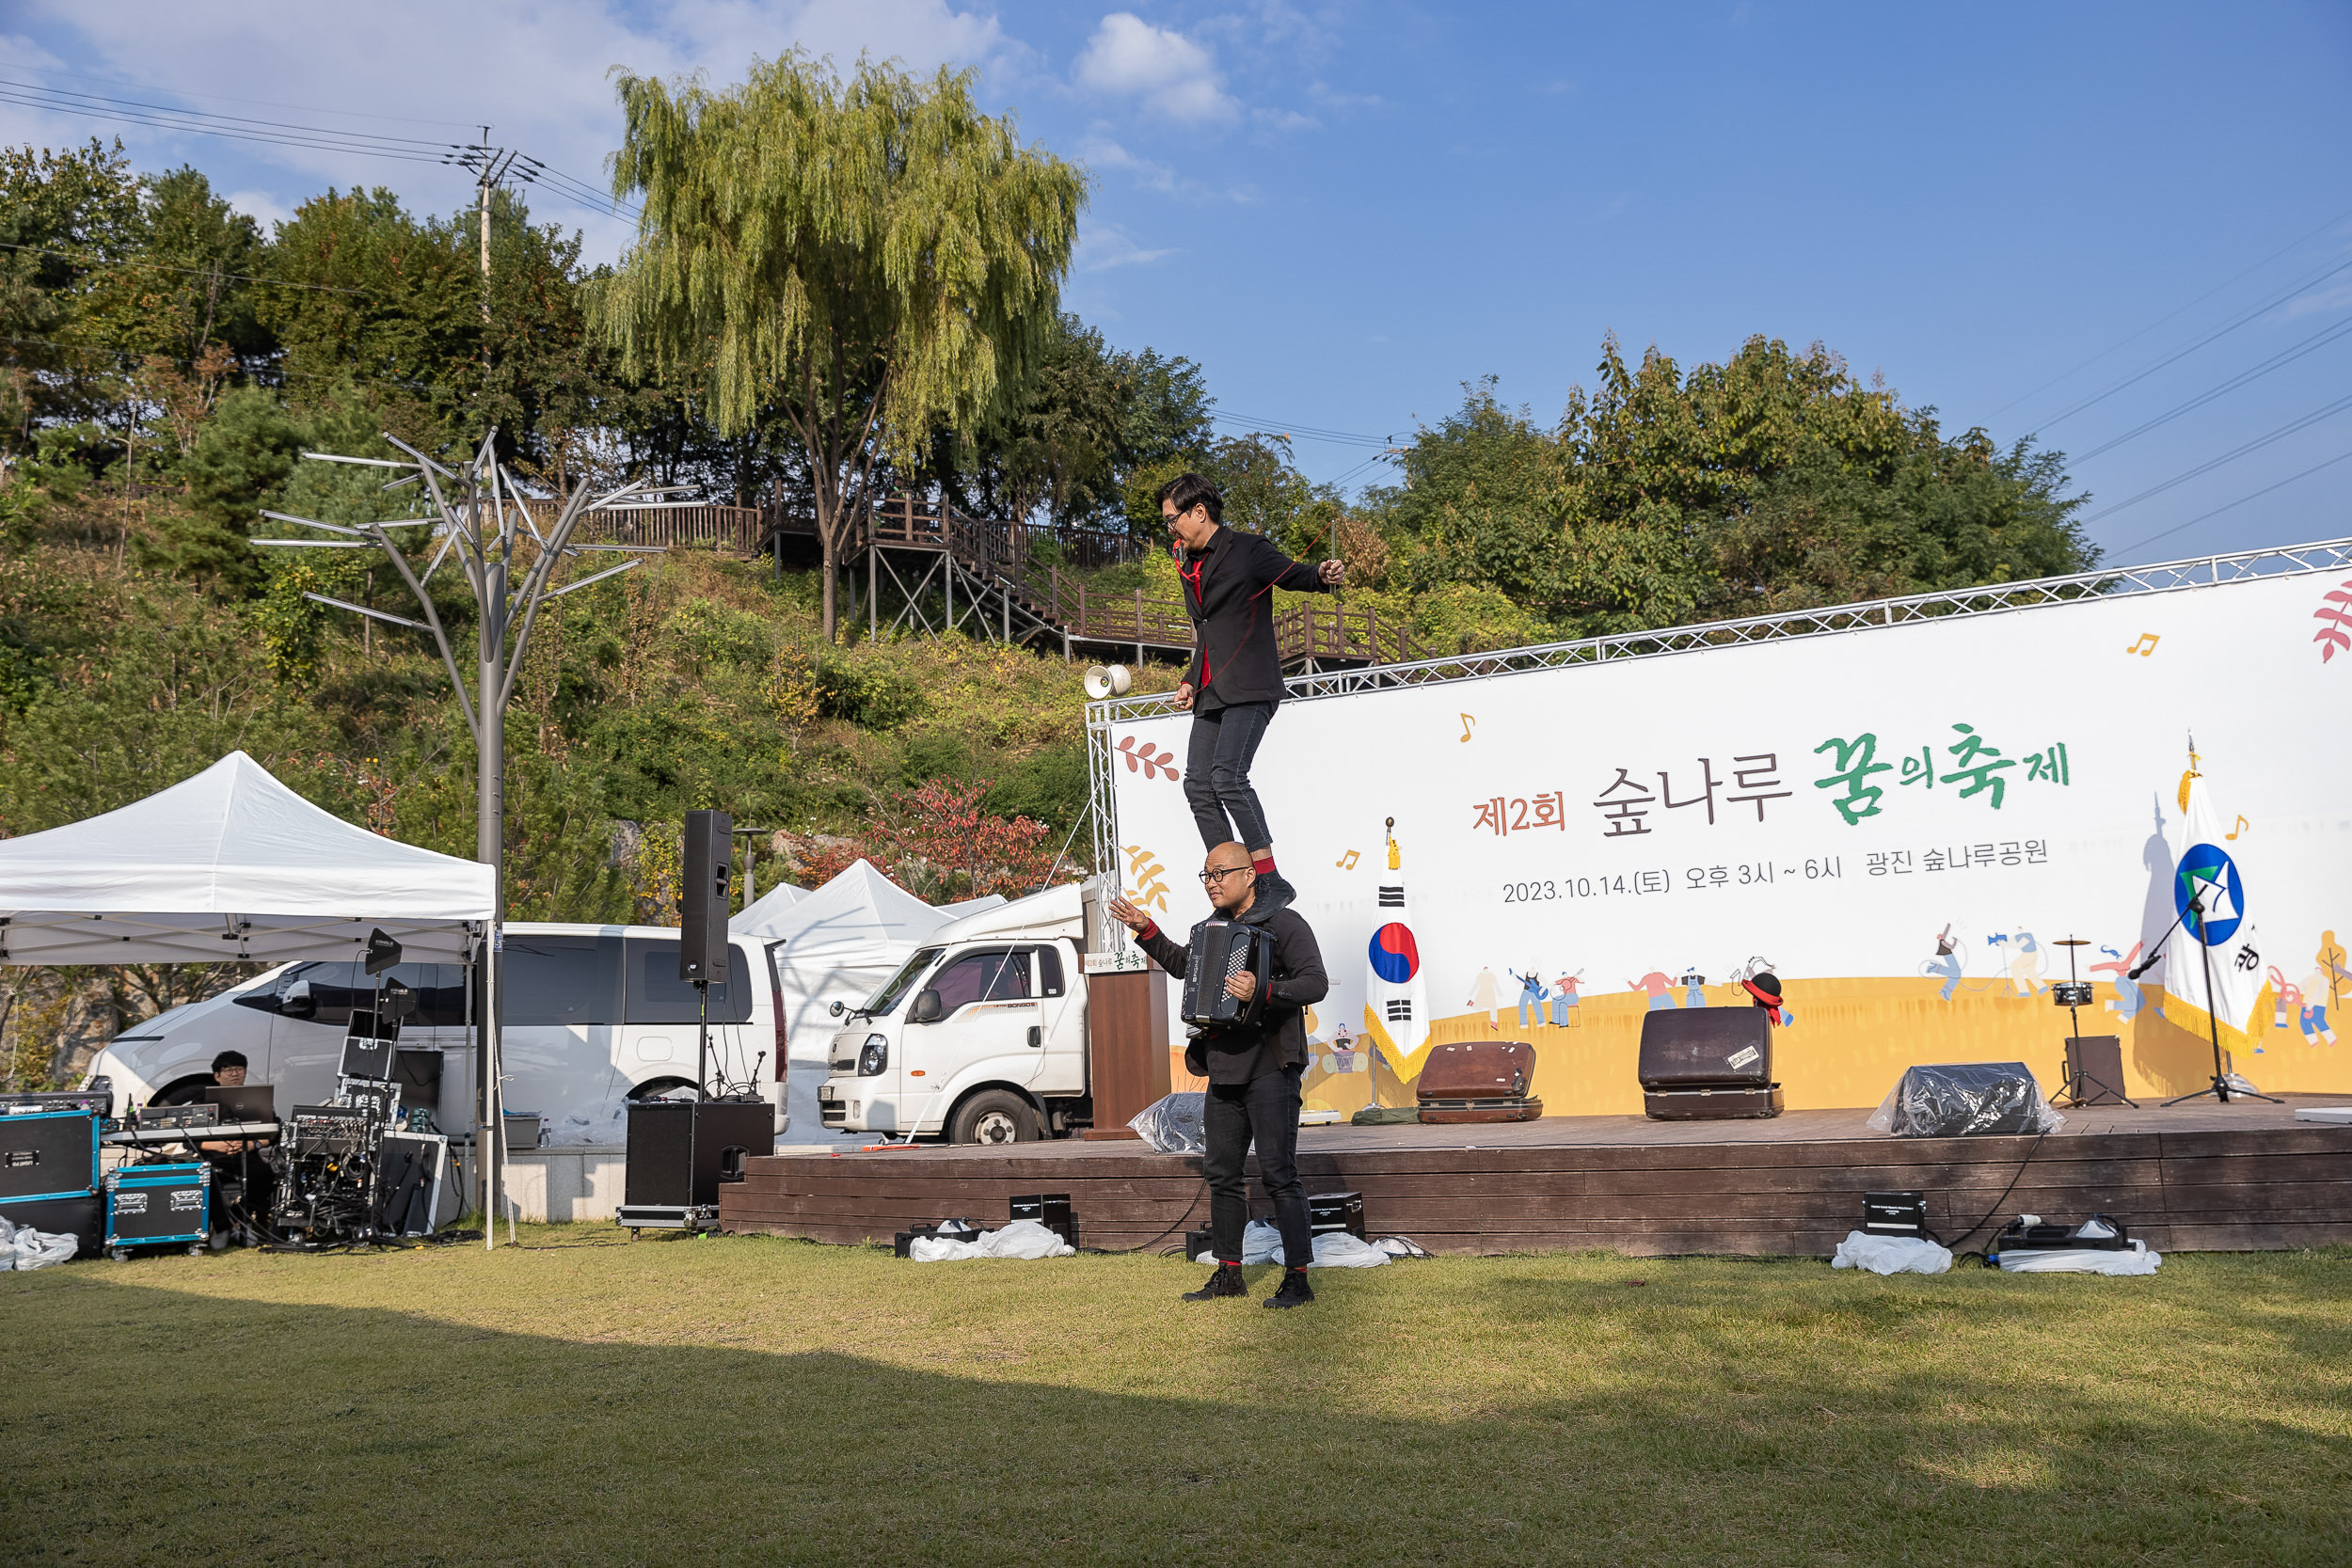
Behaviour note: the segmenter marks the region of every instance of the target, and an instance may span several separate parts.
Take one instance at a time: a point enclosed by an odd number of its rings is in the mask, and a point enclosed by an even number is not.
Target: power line
[[[2295,434],[2352,406],[2352,395],[2347,395],[2280,427],[2080,520],[2088,525],[2196,478]]]
[[[2039,426],[2042,432],[2126,388],[2256,319],[2306,288],[2352,268],[2352,258],[2327,265],[2315,273],[2299,279],[2231,322],[2078,403]]]
[[[2125,338],[1996,408],[1987,417],[1994,419],[2093,364],[2223,291],[2274,261],[2352,216],[2352,209],[2345,210],[2224,281]]]
[[[1277,420],[1267,420],[1249,416],[1211,412],[1212,420],[1240,428],[1262,432],[1279,433],[1322,443],[1376,447],[1385,450],[1393,444],[1393,436],[1378,436],[1359,433],[1344,432]]]
[[[2352,319],[2324,328],[2267,359],[2088,451],[2075,455],[2074,462],[2089,461],[2212,401],[2251,382],[2352,332]]]
[[[145,83],[17,64],[12,69],[53,77],[150,91],[169,91],[173,97],[289,110],[294,112],[332,115],[346,118],[421,125],[461,126],[463,122],[439,120],[415,117],[392,116],[319,106],[254,100],[179,89],[161,89]]]
[[[2185,521],[2149,536],[2118,551],[2119,558],[2150,545],[2326,468],[2352,458],[2352,449],[2328,459]]]

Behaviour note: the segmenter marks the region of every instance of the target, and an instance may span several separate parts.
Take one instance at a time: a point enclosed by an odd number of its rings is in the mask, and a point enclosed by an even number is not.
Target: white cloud
[[[1131,175],[1138,186],[1198,203],[1230,201],[1248,204],[1259,198],[1255,186],[1246,184],[1221,190],[1178,172],[1168,165],[1136,155],[1107,135],[1107,127],[1097,123],[1080,144],[1081,157],[1094,170],[1116,169]]]
[[[1147,264],[1177,252],[1177,247],[1145,248],[1139,245],[1120,227],[1108,224],[1089,227],[1082,236],[1074,265],[1079,272],[1100,272],[1121,266]]]
[[[290,220],[294,211],[270,193],[254,190],[239,190],[228,193],[224,198],[232,209],[255,218],[266,234],[273,225]]]
[[[1130,12],[1115,12],[1104,16],[1074,67],[1078,85],[1096,94],[1126,100],[1141,111],[1187,124],[1222,123],[1236,119],[1241,106],[1224,91],[1210,51],[1181,34],[1151,25]]]

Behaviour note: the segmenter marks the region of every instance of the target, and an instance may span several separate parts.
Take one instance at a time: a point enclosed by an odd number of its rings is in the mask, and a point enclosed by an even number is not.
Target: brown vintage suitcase
[[[1422,1100],[1419,1109],[1419,1121],[1425,1125],[1529,1121],[1540,1118],[1543,1103],[1536,1098]]]
[[[1754,1087],[1728,1087],[1645,1090],[1645,1114],[1652,1119],[1755,1119],[1777,1117],[1786,1108],[1782,1087],[1776,1084]]]
[[[1432,1101],[1524,1099],[1531,1094],[1535,1060],[1532,1045],[1516,1041],[1473,1041],[1437,1045],[1430,1050],[1417,1083],[1417,1098],[1423,1105]]]
[[[1637,1068],[1637,1080],[1647,1090],[1729,1086],[1761,1088],[1773,1082],[1771,1024],[1765,1008],[1741,1006],[1661,1009],[1644,1015]]]

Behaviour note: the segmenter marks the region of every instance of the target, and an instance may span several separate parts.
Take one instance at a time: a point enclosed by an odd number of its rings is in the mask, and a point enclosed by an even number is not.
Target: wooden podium
[[[1143,970],[1088,976],[1089,1085],[1094,1125],[1083,1134],[1093,1139],[1135,1138],[1127,1124],[1130,1119],[1170,1091],[1168,973],[1155,965]]]

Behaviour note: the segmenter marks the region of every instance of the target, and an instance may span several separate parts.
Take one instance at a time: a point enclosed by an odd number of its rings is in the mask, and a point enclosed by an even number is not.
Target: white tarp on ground
[[[892,883],[866,861],[859,860],[820,887],[755,923],[745,920],[770,903],[767,897],[729,924],[737,934],[778,943],[772,958],[787,1014],[788,1069],[786,1083],[791,1138],[804,1139],[823,1136],[816,1093],[826,1075],[828,1046],[837,1024],[827,1009],[837,999],[848,1008],[864,1001],[946,921],[946,915]]]
[[[467,921],[487,921],[493,913],[495,868],[390,840],[341,819],[299,797],[240,750],[191,778],[119,810],[0,844],[0,961],[48,964],[350,958],[362,956],[372,927],[401,942],[410,961],[464,959],[468,952]]]

